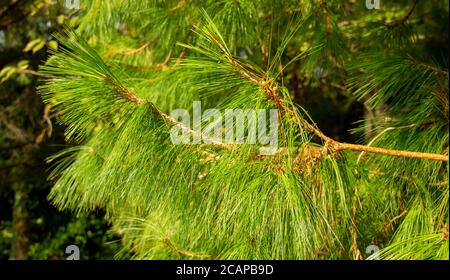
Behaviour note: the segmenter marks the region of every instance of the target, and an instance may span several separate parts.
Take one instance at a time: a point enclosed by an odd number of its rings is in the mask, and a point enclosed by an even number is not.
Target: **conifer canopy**
[[[116,257],[130,255],[138,259],[448,259],[448,145],[448,35],[448,1],[380,1],[380,9],[369,9],[363,1],[223,0],[219,1],[157,0],[81,1],[79,20],[54,35],[60,44],[41,68],[43,78],[39,90],[42,97],[60,117],[70,147],[49,159],[53,166],[50,179],[55,184],[48,198],[60,209],[72,211],[79,215],[102,209],[113,226],[113,231],[121,236],[123,250]],[[176,146],[171,140],[171,129],[178,125],[192,138],[209,126],[207,120],[189,128],[170,115],[173,110],[183,109],[192,114],[196,101],[205,109],[276,110],[278,120],[277,149],[274,153],[260,154],[263,145],[254,142],[230,143],[209,140],[196,144],[189,140]],[[351,142],[321,128],[320,124],[332,124],[337,120],[321,118],[320,110],[346,110],[357,103],[366,112],[347,129],[355,140]],[[321,94],[320,105],[310,105]]]

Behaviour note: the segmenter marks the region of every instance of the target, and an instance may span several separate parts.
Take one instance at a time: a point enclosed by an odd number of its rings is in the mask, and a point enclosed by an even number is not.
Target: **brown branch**
[[[354,195],[352,207],[352,245],[350,251],[354,256],[355,261],[356,260],[361,260],[362,256],[361,252],[358,247],[357,239],[358,235],[357,220],[357,204],[359,197],[358,186],[355,186],[354,193]]]
[[[393,229],[393,225],[395,221],[396,221],[405,215],[407,212],[405,209],[403,212],[391,219],[385,223],[384,224],[384,228],[389,228]]]
[[[449,186],[449,182],[437,182],[435,183],[431,183],[431,186],[440,187],[447,187]]]
[[[166,57],[163,62],[160,63],[154,66],[157,68],[163,68],[164,66],[168,66],[167,65],[170,60],[172,52],[172,50],[170,50],[166,56]]]
[[[442,239],[448,241],[449,237],[449,228],[448,224],[445,224],[442,230]]]
[[[380,154],[400,157],[411,158],[424,159],[431,160],[449,162],[448,155],[435,154],[431,153],[416,152],[414,151],[400,150],[388,149],[361,145],[346,143],[341,143],[333,140],[334,144],[335,144],[334,151],[338,151],[347,150],[364,152]]]
[[[44,109],[43,122],[45,122],[47,125],[46,129],[45,127],[47,133],[47,137],[51,137],[53,129],[53,126],[51,120],[49,116],[51,107],[49,104],[46,104]]]
[[[269,64],[270,48],[270,39],[271,35],[269,30],[268,32],[267,30],[266,35],[265,45],[262,49],[263,57],[263,64],[265,68],[267,68]]]
[[[326,2],[323,0],[320,1],[320,6],[322,7],[323,13],[325,17],[326,23],[326,33],[329,34],[330,34],[331,30],[331,20],[329,14],[328,8]]]
[[[209,255],[200,254],[187,251],[179,248],[168,238],[164,238],[160,241],[163,243],[171,249],[182,255],[190,257],[201,258],[199,259],[211,258],[211,256]]]
[[[22,74],[29,74],[40,77],[49,78],[52,76],[48,75],[32,70],[28,69],[19,69],[18,68],[17,73]]]
[[[318,128],[303,119],[300,119],[291,107],[287,105],[285,101],[278,93],[277,87],[275,85],[267,76],[259,77],[255,74],[246,72],[244,67],[237,62],[231,57],[228,59],[236,66],[242,68],[238,71],[240,75],[263,88],[268,98],[274,103],[277,108],[285,114],[289,115],[290,118],[301,127],[309,130],[323,141],[333,154],[345,150],[373,153],[408,158],[414,158],[432,160],[448,162],[448,155],[445,155],[429,153],[401,150],[388,149],[363,145],[338,142],[322,133]]]
[[[278,109],[287,114],[301,127],[305,127],[317,136],[323,140],[332,153],[347,150],[371,153],[381,154],[400,157],[432,160],[448,162],[448,156],[446,155],[419,152],[400,150],[388,149],[363,145],[344,143],[332,139],[324,134],[313,125],[302,119],[299,119],[293,110],[286,105],[283,99],[278,95],[277,90],[273,83],[270,81],[259,81],[254,75],[241,70],[239,74],[250,81],[263,87],[269,97],[275,104]],[[145,103],[145,100],[138,97],[121,85],[111,80],[109,80],[117,90],[125,98],[130,101],[139,104]],[[166,114],[160,112],[160,115],[166,120],[174,124],[183,125],[178,123]],[[212,143],[220,146],[229,149],[231,145],[226,145],[219,141],[212,140]],[[193,131],[186,127],[186,131],[194,135],[199,132]]]
[[[177,4],[177,5],[169,9],[169,12],[173,13],[176,12],[187,4],[188,4],[187,2],[189,1],[185,0],[180,0]]]
[[[140,52],[146,48],[151,44],[147,42],[148,43],[146,43],[140,47],[135,49],[130,50],[123,53],[121,54],[124,56],[131,56],[135,54]]]

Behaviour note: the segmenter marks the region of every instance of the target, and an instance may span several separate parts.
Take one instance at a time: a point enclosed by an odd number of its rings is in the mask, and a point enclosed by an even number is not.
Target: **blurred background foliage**
[[[65,247],[72,244],[79,245],[82,259],[110,259],[119,251],[119,237],[109,234],[110,225],[104,220],[102,212],[76,218],[73,214],[58,211],[46,200],[52,184],[47,181],[49,167],[46,163],[46,158],[67,146],[64,140],[64,129],[55,122],[58,113],[51,113],[50,107],[43,104],[35,89],[39,78],[38,65],[42,65],[48,57],[47,50],[58,48],[58,44],[50,35],[66,26],[78,26],[106,58],[130,54],[128,64],[144,67],[133,60],[135,55],[146,63],[148,43],[132,45],[144,37],[152,42],[160,52],[155,52],[151,60],[164,62],[171,46],[180,38],[190,38],[191,34],[180,34],[174,31],[187,32],[188,16],[181,14],[173,20],[174,24],[155,28],[142,27],[144,21],[149,27],[154,23],[162,22],[165,18],[158,18],[158,11],[149,10],[145,21],[129,19],[129,26],[137,25],[137,30],[147,30],[145,34],[128,34],[124,36],[113,30],[105,30],[103,20],[110,19],[114,1],[102,1],[103,9],[78,10],[63,4],[74,1],[58,0],[0,0],[0,244],[0,259],[65,259]],[[328,27],[324,24],[320,25],[321,19],[311,19],[297,42],[295,37],[286,50],[283,63],[289,61],[298,54],[298,45],[302,51],[311,47],[308,43],[326,46],[305,60],[298,60],[283,71],[282,79],[293,100],[307,110],[324,133],[338,141],[349,142],[367,142],[375,136],[377,121],[384,119],[386,107],[380,106],[369,106],[367,102],[371,96],[357,97],[347,86],[347,81],[353,74],[347,72],[346,61],[347,52],[363,53],[367,50],[376,53],[385,49],[391,49],[402,53],[401,47],[418,56],[426,56],[422,60],[444,68],[448,68],[448,1],[437,0],[429,1],[382,1],[387,9],[368,11],[362,5],[355,5],[359,0],[330,1],[329,8],[332,23],[338,25],[340,31],[324,37],[327,32],[314,32]],[[382,224],[385,213],[362,212],[360,218],[361,222],[360,234],[367,242],[361,245],[383,244],[393,232],[397,217],[389,224]],[[249,35],[230,32],[229,45],[246,44],[245,38],[250,38],[261,30],[248,29]],[[222,27],[235,28],[228,14],[216,14],[214,20]],[[407,25],[402,21],[414,2],[413,8],[418,14]],[[289,4],[282,10],[299,5],[311,5],[310,1],[284,1]],[[386,193],[378,192],[374,189],[373,204],[386,199]],[[389,181],[375,182],[374,186],[380,185],[387,186],[393,177],[388,174]],[[419,34],[416,46],[408,42],[414,34]],[[227,1],[207,1],[209,8]],[[256,12],[246,5],[242,11],[250,15]],[[172,57],[182,57],[180,49],[175,49]],[[90,11],[93,15],[83,18],[82,11]],[[83,5],[100,1],[82,1]],[[350,49],[341,46],[343,40]],[[380,224],[373,223],[375,213],[377,220]],[[365,32],[351,32],[359,28]],[[363,119],[365,125],[356,122]],[[366,66],[361,64],[355,71]],[[251,21],[243,25],[252,26]],[[325,53],[332,48],[335,52]]]
[[[54,121],[55,117],[36,94],[35,88],[39,79],[38,66],[46,60],[48,48],[58,48],[57,42],[52,39],[52,33],[77,20],[77,10],[66,8],[64,1],[38,0],[0,0],[0,183],[0,259],[66,259],[65,248],[72,243],[80,247],[80,259],[112,259],[118,242],[108,232],[109,226],[100,214],[91,214],[82,218],[58,211],[48,202],[47,197],[51,184],[47,182],[48,170],[45,159],[50,155],[64,147],[63,129]]]

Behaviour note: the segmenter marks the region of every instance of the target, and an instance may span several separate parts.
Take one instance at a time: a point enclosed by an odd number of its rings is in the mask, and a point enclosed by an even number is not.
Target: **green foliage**
[[[50,105],[45,106],[36,91],[39,76],[38,65],[47,59],[47,49],[57,50],[58,44],[50,34],[63,28],[63,24],[69,24],[77,17],[60,4],[66,1],[32,0],[0,0],[0,216],[0,259],[66,259],[65,248],[72,244],[80,246],[82,259],[103,259],[114,258],[114,244],[107,243],[118,238],[106,234],[110,226],[104,220],[101,213],[93,214],[83,217],[75,217],[68,213],[62,213],[50,204],[46,198],[52,185],[46,180],[49,174],[45,160],[49,156],[68,146],[64,139],[64,127],[58,126],[54,120],[56,116],[50,112]]]
[[[428,32],[436,23],[429,19],[419,24],[416,19],[437,8],[447,9],[447,15],[440,18],[439,24],[448,24],[448,9],[432,1],[420,11],[411,0],[389,5],[384,11],[369,11],[361,4],[336,1],[191,1],[116,1],[94,1],[83,10],[76,32],[68,29],[56,35],[60,46],[40,69],[45,78],[39,90],[45,101],[61,113],[60,122],[66,126],[67,140],[77,144],[49,159],[55,164],[50,178],[55,184],[48,198],[60,209],[73,211],[79,214],[103,209],[116,232],[122,237],[123,249],[118,256],[145,259],[335,259],[361,258],[368,244],[382,247],[379,257],[387,259],[448,259],[448,162],[338,150],[339,143],[323,137],[309,115],[308,96],[295,96],[301,86],[305,92],[316,86],[331,95],[329,87],[339,88],[338,96],[346,106],[365,103],[366,110],[383,110],[378,116],[366,117],[359,127],[352,127],[356,135],[365,134],[364,144],[394,150],[448,154],[448,73],[441,55],[448,55],[445,47],[448,41],[435,43],[443,53],[429,56],[427,42],[438,33]],[[174,123],[165,115],[175,108],[191,109],[194,100],[201,100],[204,108],[279,109],[280,126],[279,143],[282,148],[273,156],[259,156],[257,147],[248,143],[226,147],[212,144],[194,145],[173,145],[170,140],[170,130]],[[385,17],[399,20],[385,22]]]

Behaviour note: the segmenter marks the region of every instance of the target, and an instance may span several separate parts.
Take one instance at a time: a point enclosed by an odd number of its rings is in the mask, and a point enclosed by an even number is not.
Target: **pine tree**
[[[368,10],[362,1],[322,1],[292,0],[152,1],[81,1],[80,20],[55,35],[60,44],[40,71],[46,77],[39,89],[44,100],[60,113],[60,122],[66,126],[66,139],[73,146],[51,158],[53,188],[49,198],[59,209],[72,211],[79,216],[103,208],[115,231],[122,237],[123,250],[137,259],[353,259],[370,258],[395,259],[448,259],[448,36],[448,1],[381,1],[381,9]],[[202,108],[278,110],[278,149],[275,154],[261,155],[259,147],[246,138],[244,144],[215,141],[203,135],[209,143],[173,145],[170,129],[180,126],[192,141],[209,125],[206,121],[199,127],[185,127],[169,113],[178,108],[193,110],[194,101],[201,101]],[[351,130],[360,143],[348,143],[322,131],[315,119],[321,119],[320,109],[346,110],[355,104],[364,104],[365,116]],[[319,106],[310,105],[317,92],[323,95]]]

